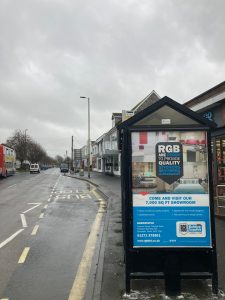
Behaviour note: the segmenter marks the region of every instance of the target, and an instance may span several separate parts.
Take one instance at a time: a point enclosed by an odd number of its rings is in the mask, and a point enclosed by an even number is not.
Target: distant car
[[[60,166],[60,171],[64,173],[68,173],[69,171],[69,167],[67,163],[62,163]]]
[[[40,170],[46,170],[50,167],[48,165],[40,165]]]
[[[40,173],[40,168],[39,164],[35,163],[37,164],[31,164],[30,167],[30,174],[35,173]]]

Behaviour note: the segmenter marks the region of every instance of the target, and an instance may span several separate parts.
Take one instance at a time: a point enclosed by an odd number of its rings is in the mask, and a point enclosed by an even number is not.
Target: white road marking
[[[39,228],[39,225],[35,225],[31,234],[32,235],[36,235]]]
[[[39,217],[40,219],[44,217],[44,213],[41,213]]]
[[[97,238],[103,216],[102,212],[104,204],[104,203],[103,199],[100,203],[99,209],[96,216],[95,220],[92,226],[90,234],[86,243],[85,249],[80,263],[78,269],[68,300],[83,300],[85,295],[85,292],[87,287],[87,283],[89,278],[92,260],[96,246]],[[100,199],[99,195],[94,190],[92,191],[98,200]]]
[[[33,204],[31,205],[36,204],[35,206],[23,212],[23,214],[24,214],[32,210],[41,205],[41,203],[27,203],[29,204]]]
[[[48,204],[47,203],[44,207],[44,209],[47,209],[48,208]]]
[[[7,188],[11,188],[16,186],[18,184],[14,184],[10,186]]]
[[[80,194],[80,198],[83,199],[87,199],[87,198],[91,199],[91,196],[88,194]]]
[[[11,241],[18,235],[23,231],[25,230],[23,229],[21,229],[19,230],[4,241],[1,243],[0,244],[0,250],[2,248]]]
[[[21,219],[22,223],[22,227],[27,228],[25,227],[29,227],[27,225],[26,219],[24,214],[20,214]]]
[[[25,247],[19,259],[18,264],[20,264],[24,263],[30,250],[30,248],[29,247]]]

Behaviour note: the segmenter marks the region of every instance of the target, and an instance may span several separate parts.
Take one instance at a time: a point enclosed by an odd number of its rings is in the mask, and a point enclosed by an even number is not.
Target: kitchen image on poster
[[[132,173],[133,217],[133,247],[211,247],[210,216],[208,175],[208,161],[207,136],[205,131],[174,131],[162,132],[159,131],[155,132],[132,132]]]

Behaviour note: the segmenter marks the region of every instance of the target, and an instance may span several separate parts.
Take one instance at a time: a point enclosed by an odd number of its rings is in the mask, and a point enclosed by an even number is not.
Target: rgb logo
[[[183,151],[182,144],[177,142],[161,142],[156,144],[156,176],[160,178],[169,184],[171,184],[176,181],[183,176]]]

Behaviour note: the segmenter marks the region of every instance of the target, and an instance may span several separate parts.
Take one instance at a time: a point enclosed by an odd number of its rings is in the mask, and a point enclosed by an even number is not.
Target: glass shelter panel
[[[132,132],[132,174],[133,220],[133,247],[137,248],[150,247],[211,247],[210,214],[208,172],[208,158],[207,135],[205,131],[147,131],[144,136],[142,132]]]
[[[225,208],[225,136],[221,136],[216,138],[216,162],[215,166],[217,163],[217,180],[216,191],[217,207],[220,208]]]
[[[141,126],[150,125],[195,125],[199,124],[198,122],[188,117],[182,113],[180,113],[174,109],[166,105],[157,110],[157,111],[150,114],[146,117],[134,124],[137,125]]]

